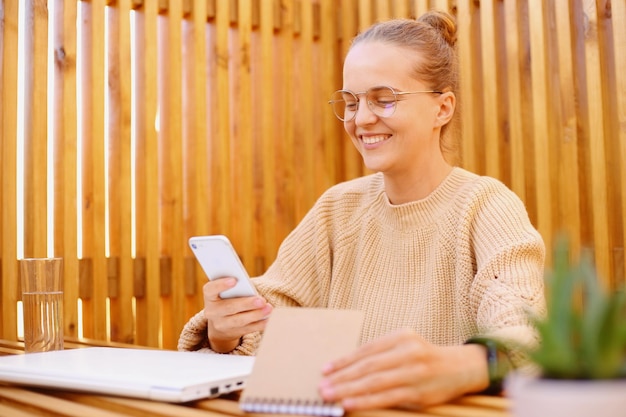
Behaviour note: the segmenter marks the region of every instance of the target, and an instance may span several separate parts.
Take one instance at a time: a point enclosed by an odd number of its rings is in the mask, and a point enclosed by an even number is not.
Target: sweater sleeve
[[[471,303],[475,312],[478,332],[482,335],[497,339],[511,347],[532,346],[538,342],[538,335],[529,319],[529,315],[540,315],[545,313],[545,302],[543,282],[545,255],[545,247],[542,238],[530,222],[524,205],[513,192],[496,184],[493,188],[488,189],[477,207],[472,230],[472,241],[476,256],[477,270],[470,292]],[[512,348],[513,360],[520,364],[523,358],[518,349]]]
[[[255,280],[255,285],[259,292],[274,306],[326,307],[330,285],[331,265],[331,244],[327,234],[327,226],[319,219],[323,216],[323,212],[317,204],[287,237],[280,246],[276,259],[264,275]]]
[[[321,306],[327,297],[329,284],[325,277],[330,276],[330,249],[322,223],[324,210],[319,210],[319,202],[286,238],[280,246],[276,259],[264,275],[252,279],[256,289],[272,306]],[[201,310],[187,322],[180,335],[178,343],[178,350],[210,352],[216,353],[209,348],[207,321]],[[261,332],[243,335],[240,345],[231,354],[252,355],[256,352],[261,339]]]
[[[180,335],[177,348],[180,351],[195,351],[207,353],[218,353],[211,349],[208,339],[207,326],[207,321],[202,310],[193,316],[185,325]],[[260,332],[255,332],[243,336],[240,344],[230,353],[237,355],[254,355],[261,338]]]

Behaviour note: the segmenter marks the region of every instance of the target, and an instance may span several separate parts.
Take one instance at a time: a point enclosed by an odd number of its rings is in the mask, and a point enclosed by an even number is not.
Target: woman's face
[[[439,162],[441,153],[439,142],[440,129],[442,124],[442,103],[446,101],[444,95],[432,93],[422,93],[402,96],[397,102],[395,112],[391,117],[378,117],[368,106],[364,94],[358,96],[359,100],[358,111],[352,120],[344,122],[344,127],[361,155],[367,168],[388,175],[409,175],[432,161],[434,156]],[[344,81],[343,89],[358,93],[364,92],[373,87],[382,86],[392,87],[396,92],[430,90],[430,87],[411,76],[415,60],[420,58],[406,49],[381,42],[365,42],[354,45],[349,52],[344,63],[343,77]]]

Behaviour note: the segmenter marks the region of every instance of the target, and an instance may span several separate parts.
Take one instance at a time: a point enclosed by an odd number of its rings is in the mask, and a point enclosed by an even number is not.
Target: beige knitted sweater
[[[258,290],[273,306],[299,306],[365,310],[366,316],[361,342],[369,341],[398,328],[410,328],[432,343],[439,345],[461,344],[470,337],[479,334],[517,340],[524,343],[532,342],[534,333],[526,318],[528,311],[544,312],[543,274],[545,247],[541,237],[531,224],[524,206],[520,199],[500,182],[492,178],[478,176],[460,168],[454,168],[447,178],[425,199],[400,205],[391,205],[385,195],[383,174],[374,174],[336,185],[325,192],[302,221],[282,243],[275,261],[263,276],[252,279]],[[207,339],[207,323],[200,311],[185,325],[179,340],[178,349],[211,351]],[[234,354],[254,354],[260,340],[260,334],[251,334],[244,337]]]

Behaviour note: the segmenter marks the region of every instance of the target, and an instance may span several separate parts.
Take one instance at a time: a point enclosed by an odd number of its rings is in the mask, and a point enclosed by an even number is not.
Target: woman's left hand
[[[321,397],[330,402],[340,401],[346,411],[355,410],[396,407],[416,408],[442,403],[467,393],[483,391],[489,384],[485,347],[473,344],[456,346],[440,347],[427,342],[415,332],[407,330],[400,330],[361,346],[351,354],[328,363],[323,369],[324,377],[319,386]]]

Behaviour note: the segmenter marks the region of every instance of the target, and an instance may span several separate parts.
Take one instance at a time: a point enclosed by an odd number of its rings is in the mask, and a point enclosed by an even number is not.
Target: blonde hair
[[[416,57],[412,75],[417,79],[425,83],[428,89],[446,92],[451,91],[457,95],[459,78],[458,69],[458,60],[455,47],[456,41],[456,23],[454,18],[446,12],[432,10],[422,15],[417,20],[409,19],[394,19],[377,23],[355,37],[352,42],[352,47],[357,44],[370,41],[378,41],[388,43],[415,52]],[[459,115],[455,110],[455,114],[448,124],[442,127],[440,145],[442,152],[448,161],[458,159],[458,145],[454,133]]]

